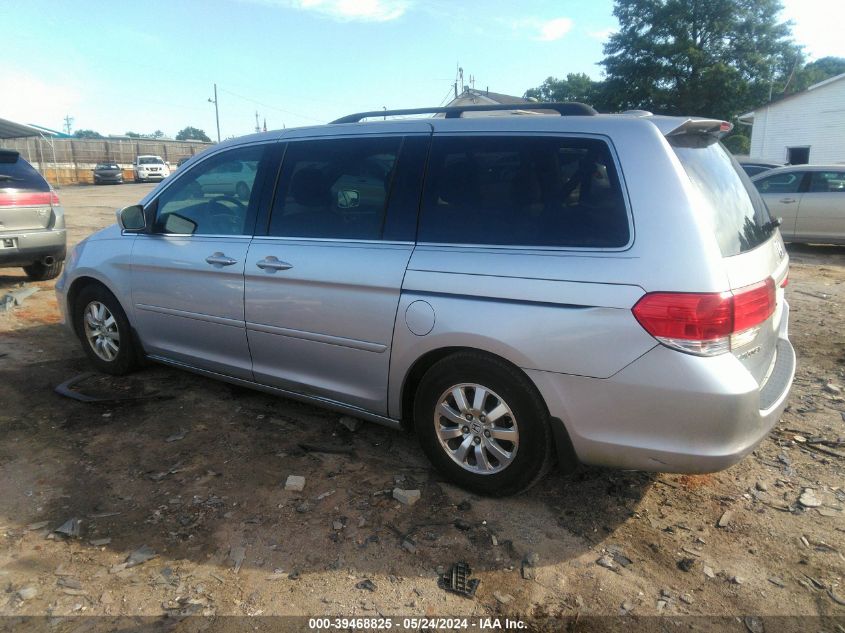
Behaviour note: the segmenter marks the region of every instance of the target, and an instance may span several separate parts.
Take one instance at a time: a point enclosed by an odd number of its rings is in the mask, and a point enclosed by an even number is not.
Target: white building
[[[792,164],[826,164],[845,163],[845,74],[841,74],[811,86],[807,89],[761,107],[739,117],[740,123],[752,125],[750,157]]]

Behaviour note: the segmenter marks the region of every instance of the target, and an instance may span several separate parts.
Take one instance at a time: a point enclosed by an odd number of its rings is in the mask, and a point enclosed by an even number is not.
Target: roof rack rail
[[[348,123],[356,123],[366,118],[409,115],[445,113],[446,118],[460,118],[464,112],[491,111],[534,110],[554,110],[562,116],[592,116],[598,114],[592,107],[582,103],[574,102],[552,102],[548,103],[530,102],[528,103],[477,105],[437,107],[383,110],[355,113],[340,118],[332,122],[333,124]]]

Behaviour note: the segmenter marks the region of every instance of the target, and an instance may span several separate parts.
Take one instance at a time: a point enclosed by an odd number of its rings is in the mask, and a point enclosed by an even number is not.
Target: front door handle
[[[783,198],[779,200],[782,203],[794,203],[796,200],[793,198]]]
[[[207,257],[205,260],[208,264],[216,266],[228,266],[236,264],[237,260],[234,259],[227,256],[223,253],[218,251]]]
[[[287,270],[292,268],[292,264],[279,260],[273,256],[269,256],[259,261],[256,264],[258,268],[271,272],[279,270]]]

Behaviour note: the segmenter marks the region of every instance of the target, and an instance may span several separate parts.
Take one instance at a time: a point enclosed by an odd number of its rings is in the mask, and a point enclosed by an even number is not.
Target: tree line
[[[525,96],[542,101],[577,101],[589,104],[603,112],[643,109],[662,114],[698,115],[733,121],[740,115],[764,104],[804,89],[825,79],[845,72],[845,58],[826,57],[807,64],[803,49],[792,40],[791,23],[777,20],[783,5],[777,0],[616,0],[613,13],[620,25],[604,46],[604,79],[595,80],[585,73],[568,73],[564,79],[549,77],[539,86],[526,91]],[[746,153],[748,149],[746,131],[735,126],[733,135],[725,141],[736,153]]]
[[[192,126],[188,126],[179,131],[175,137],[176,141],[194,140],[208,142],[212,141],[203,130]],[[141,139],[162,139],[165,135],[161,130],[157,130],[151,133],[139,133],[131,131],[127,131],[124,135],[130,138]],[[105,139],[103,135],[91,129],[79,129],[74,132],[73,137],[83,139]]]

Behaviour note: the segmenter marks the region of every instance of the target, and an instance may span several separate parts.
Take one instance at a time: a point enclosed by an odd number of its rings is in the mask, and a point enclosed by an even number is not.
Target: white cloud
[[[587,31],[587,35],[592,38],[603,41],[607,39],[615,32],[615,28],[607,28],[598,30]]]
[[[23,123],[32,123],[60,130],[65,114],[73,114],[74,108],[80,103],[80,92],[74,87],[51,81],[46,81],[27,73],[13,70],[7,70],[0,74],[0,94],[4,95],[0,108],[0,117]]]
[[[565,17],[556,18],[540,23],[538,28],[539,32],[537,39],[544,41],[554,41],[563,38],[571,29],[573,25],[573,21],[569,18]]]
[[[408,10],[411,4],[411,0],[257,0],[267,4],[287,8],[313,12],[336,20],[343,21],[385,22],[401,17]]]

